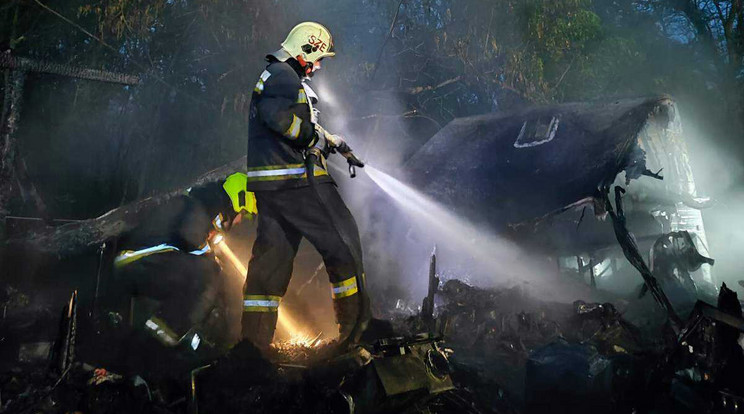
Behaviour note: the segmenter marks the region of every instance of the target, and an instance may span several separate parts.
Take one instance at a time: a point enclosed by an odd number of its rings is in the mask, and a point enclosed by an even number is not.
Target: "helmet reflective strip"
[[[279,169],[252,171],[246,172],[247,177],[255,177],[278,176],[283,175],[304,174],[305,170],[304,166],[299,168]]]
[[[358,291],[358,287],[356,281],[356,277],[352,277],[341,282],[332,284],[332,295],[333,299],[337,299],[350,296],[356,294]]]
[[[293,114],[293,119],[291,124],[287,131],[286,131],[284,135],[292,139],[296,139],[299,137],[301,124],[302,124],[302,119]]]

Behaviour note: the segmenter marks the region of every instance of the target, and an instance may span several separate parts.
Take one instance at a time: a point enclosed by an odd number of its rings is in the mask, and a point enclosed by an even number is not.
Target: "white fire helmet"
[[[280,61],[285,61],[290,58],[296,58],[304,67],[305,63],[314,63],[323,58],[335,56],[333,40],[329,30],[324,26],[315,22],[302,22],[295,26],[281,45],[282,49],[270,54]]]

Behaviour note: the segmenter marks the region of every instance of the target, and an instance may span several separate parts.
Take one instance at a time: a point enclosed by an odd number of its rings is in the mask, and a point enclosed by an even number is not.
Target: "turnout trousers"
[[[227,344],[228,338],[222,334],[227,330],[227,323],[218,316],[224,314],[220,269],[212,255],[197,256],[177,251],[149,255],[115,269],[116,297],[111,298],[113,306],[124,314],[128,313],[132,330],[112,352],[116,355],[114,359],[123,365],[121,369],[135,373],[144,371],[176,377],[193,369],[196,361],[213,356],[211,344]]]
[[[148,321],[155,321],[167,332],[171,332],[175,335],[182,335],[195,325],[201,322],[212,309],[218,298],[220,289],[220,268],[210,255],[197,256],[181,252],[168,252],[159,254],[153,254],[116,269],[116,284],[127,296],[138,298],[141,303],[141,309],[135,309],[136,315],[130,315],[136,328],[146,327]]]
[[[361,243],[356,223],[333,183],[320,183],[313,187],[308,186],[297,188],[255,192],[258,209],[258,228],[244,288],[244,303],[242,321],[242,338],[252,341],[258,348],[266,349],[272,341],[277,321],[278,306],[288,287],[293,269],[293,262],[303,236],[321,253],[331,284],[331,292],[341,341],[357,342],[370,317],[369,305],[364,284]]]

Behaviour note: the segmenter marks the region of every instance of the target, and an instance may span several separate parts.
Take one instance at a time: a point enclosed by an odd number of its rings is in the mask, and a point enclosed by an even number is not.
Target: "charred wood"
[[[25,72],[14,70],[9,73],[9,81],[6,86],[7,113],[0,126],[0,215],[4,216],[8,214],[8,204],[11,198],[17,179],[15,166],[17,146],[15,136],[20,115],[23,93],[23,88],[25,81]]]
[[[184,193],[186,189],[200,186],[223,179],[234,172],[245,170],[245,157],[244,157],[203,174],[189,184],[177,189],[142,199],[121,207],[112,210],[96,218],[70,223],[57,227],[48,227],[41,231],[30,233],[20,237],[11,238],[5,242],[6,246],[12,248],[19,247],[33,249],[39,252],[61,256],[68,256],[81,253],[87,250],[96,248],[106,241],[119,235],[133,228],[153,209]]]
[[[656,279],[642,257],[638,245],[634,236],[627,228],[625,215],[622,202],[622,196],[625,191],[622,187],[615,186],[615,211],[609,199],[609,188],[605,188],[602,192],[602,196],[604,197],[606,210],[611,218],[615,235],[627,260],[639,271],[644,281],[655,300],[667,314],[672,325],[676,333],[681,329],[682,321],[676,313],[667,297],[659,285]]]

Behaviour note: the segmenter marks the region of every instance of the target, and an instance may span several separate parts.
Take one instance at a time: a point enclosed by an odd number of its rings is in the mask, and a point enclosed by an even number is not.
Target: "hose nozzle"
[[[354,155],[352,151],[351,151],[341,153],[347,160],[349,167],[350,178],[356,178],[356,167],[363,168],[366,164]]]

